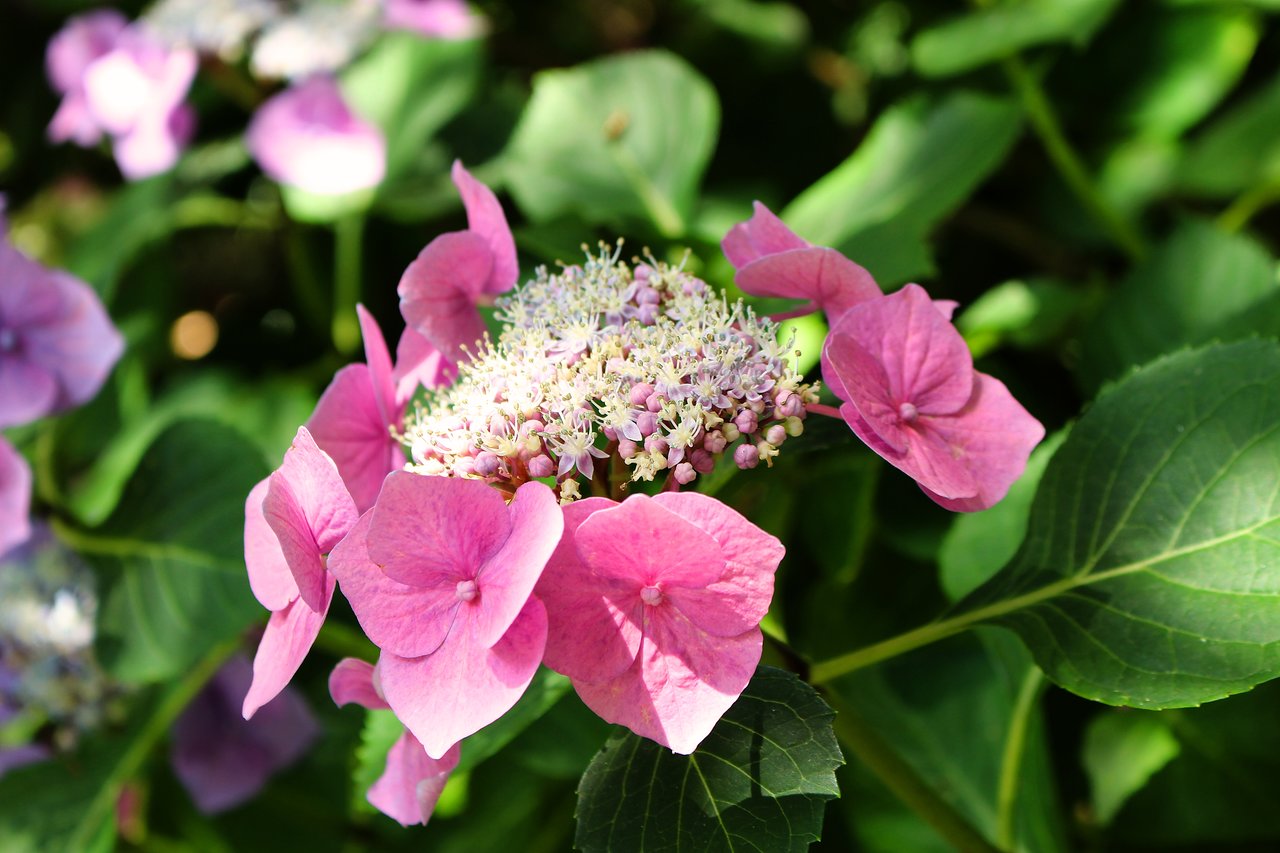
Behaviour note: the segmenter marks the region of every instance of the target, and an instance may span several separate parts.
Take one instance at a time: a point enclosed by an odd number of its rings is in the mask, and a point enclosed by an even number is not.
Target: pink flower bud
[[[546,454],[539,454],[528,461],[527,468],[530,476],[536,478],[542,478],[552,476],[555,471],[555,464]]]
[[[765,440],[770,444],[777,446],[783,443],[787,436],[786,429],[784,425],[780,423],[775,423],[768,428],[765,433]]]
[[[749,443],[745,443],[738,446],[735,450],[733,456],[734,462],[740,469],[747,470],[754,468],[759,464],[759,455],[755,446]]]
[[[704,449],[697,449],[692,452],[690,456],[691,463],[696,471],[701,474],[709,474],[714,469],[715,463],[715,458],[711,453]]]
[[[718,430],[711,430],[706,433],[703,440],[703,446],[708,453],[713,454],[718,454],[722,452],[727,445],[727,440],[724,434]]]
[[[619,454],[622,459],[630,459],[638,452],[639,448],[637,443],[629,439],[624,438],[619,442],[618,449]]]
[[[696,479],[697,473],[692,465],[688,462],[681,462],[674,468],[674,479],[682,485],[686,485]]]
[[[737,414],[733,421],[735,425],[741,433],[746,434],[752,433],[757,429],[758,423],[758,418],[756,413],[749,409],[745,409]]]
[[[639,406],[646,405],[648,398],[655,393],[652,385],[648,383],[639,383],[632,387],[629,393],[629,402],[633,405]]]

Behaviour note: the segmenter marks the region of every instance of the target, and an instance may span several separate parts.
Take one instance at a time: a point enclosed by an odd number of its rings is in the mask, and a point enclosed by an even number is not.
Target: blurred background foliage
[[[153,748],[217,655],[262,617],[240,572],[242,497],[278,460],[335,369],[355,355],[344,304],[357,296],[395,337],[398,277],[430,237],[465,224],[447,169],[457,157],[503,196],[527,275],[536,265],[577,260],[582,243],[626,238],[626,251],[679,260],[733,292],[718,240],[761,199],[807,240],[841,249],[891,290],[910,280],[962,305],[956,318],[983,370],[1001,378],[1054,435],[1106,384],[1154,357],[1196,343],[1280,332],[1275,253],[1280,239],[1280,4],[1263,0],[1023,0],[1019,2],[757,2],[753,0],[479,1],[490,34],[460,43],[385,35],[341,75],[347,96],[388,134],[388,177],[371,197],[333,201],[279,189],[252,166],[240,138],[250,110],[270,92],[235,65],[207,59],[191,96],[201,119],[196,143],[171,173],[124,185],[105,151],[48,144],[44,128],[58,101],[43,75],[44,46],[68,16],[92,7],[77,0],[8,0],[0,14],[0,175],[16,244],[45,263],[70,269],[100,292],[129,345],[105,391],[88,407],[11,433],[35,466],[39,508],[100,573],[99,653],[112,676],[135,688],[126,719],[80,747],[69,765],[43,765],[0,782],[0,840],[38,847],[50,838],[110,847],[113,797],[129,786],[148,804],[138,822],[119,825],[124,850],[380,849],[559,850],[571,846],[577,780],[609,731],[558,684],[549,684],[450,785],[428,830],[403,830],[362,803],[387,726],[328,700],[324,678],[336,655],[365,652],[344,604],[298,677],[326,731],[313,752],[249,804],[214,819],[199,814]],[[1024,649],[998,630],[983,628],[837,682],[833,698],[998,849],[1276,849],[1280,824],[1271,796],[1280,756],[1275,686],[1194,710],[1151,712],[1097,706],[1046,684]],[[978,516],[951,517],[849,440],[843,424],[816,423],[774,466],[709,486],[789,545],[771,618],[801,656],[819,660],[920,624],[995,573],[1015,550],[1050,442],[1005,504]],[[820,850],[949,850],[948,842],[885,787],[876,768],[853,759],[838,772],[843,797],[828,804]],[[795,324],[811,367],[824,329],[812,318]],[[131,18],[145,5],[117,4]]]

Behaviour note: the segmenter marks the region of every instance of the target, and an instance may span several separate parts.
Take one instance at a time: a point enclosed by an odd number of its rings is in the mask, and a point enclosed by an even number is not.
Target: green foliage
[[[1137,711],[1120,711],[1096,716],[1085,734],[1082,761],[1090,781],[1094,820],[1103,825],[1108,824],[1130,796],[1143,787],[1151,777],[1178,755],[1181,746],[1169,727],[1167,717],[1157,713]]]
[[[746,690],[694,753],[684,757],[630,733],[614,735],[589,766],[579,789],[577,847],[585,851],[736,849],[741,846],[763,850],[802,851],[819,838],[826,801],[839,795],[833,770],[843,762],[831,729],[832,713],[814,691],[793,675],[769,668],[760,668]]]

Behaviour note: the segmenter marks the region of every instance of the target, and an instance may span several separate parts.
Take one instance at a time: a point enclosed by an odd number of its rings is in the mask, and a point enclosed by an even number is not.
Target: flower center
[[[911,402],[905,402],[899,405],[898,413],[901,420],[908,423],[914,421],[918,415],[918,410]]]
[[[650,585],[642,588],[640,596],[645,605],[656,606],[662,603],[664,597],[662,591],[656,586]]]
[[[469,602],[475,599],[479,593],[478,586],[474,580],[465,580],[457,582],[456,593],[458,600],[465,602]]]

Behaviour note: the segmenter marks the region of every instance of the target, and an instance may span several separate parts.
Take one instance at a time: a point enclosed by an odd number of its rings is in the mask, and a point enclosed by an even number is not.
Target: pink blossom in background
[[[254,660],[254,679],[244,699],[243,714],[246,719],[283,689],[297,670],[319,632],[331,602],[336,579],[325,568],[326,557],[356,521],[356,508],[332,459],[319,449],[305,427],[300,428],[279,469],[252,490],[246,502],[245,557],[251,587],[258,601],[272,613]]]
[[[31,533],[29,517],[32,481],[30,468],[23,457],[4,439],[0,437],[0,555],[27,540]]]
[[[564,522],[553,492],[542,483],[528,482],[518,488],[509,506],[502,493],[477,480],[427,476],[399,470],[387,476],[377,502],[329,557],[329,563],[367,636],[383,651],[378,664],[382,693],[393,710],[433,758],[441,758],[451,746],[501,716],[518,700],[531,680],[542,657],[546,632],[546,610],[531,594],[546,561],[558,543]]]
[[[6,225],[0,214],[0,428],[23,424],[83,404],[95,396],[123,351],[124,343],[94,291],[86,284],[65,271],[48,269],[22,254],[3,235]]]
[[[472,10],[464,0],[386,0],[384,12],[384,25],[389,29],[400,29],[415,32],[426,37],[448,39],[461,39],[474,37],[483,34],[486,26],[484,17]]]
[[[832,324],[853,305],[883,295],[869,272],[833,249],[812,246],[796,235],[775,215],[759,202],[755,202],[752,218],[733,227],[722,241],[722,251],[737,271],[736,284],[746,293],[758,296],[806,299],[809,310],[824,310]]]
[[[407,729],[388,751],[385,773],[368,789],[367,798],[372,805],[404,826],[427,823],[444,788],[450,772],[457,766],[460,758],[460,746],[454,743],[439,760],[431,758],[415,737]],[[349,658],[341,660],[331,674],[329,681],[330,694],[337,705],[357,704],[368,709],[386,709],[390,708],[379,691],[377,669],[367,662]]]
[[[442,234],[433,239],[407,268],[398,286],[402,313],[408,325],[440,351],[445,359],[455,364],[467,358],[463,347],[474,349],[485,333],[485,326],[476,306],[514,287],[519,273],[514,241],[500,204],[491,190],[471,176],[460,162],[455,162],[451,174],[467,209],[468,230]]]
[[[824,374],[846,401],[839,411],[857,435],[888,462],[911,476],[934,501],[954,511],[977,511],[999,502],[1023,470],[1030,452],[1043,437],[1045,429],[1012,396],[1000,381],[974,370],[971,356],[963,338],[921,287],[910,284],[897,293],[853,307],[832,330],[825,346]]]
[[[85,72],[94,61],[110,52],[129,22],[117,10],[101,9],[72,17],[50,41],[46,53],[46,71],[53,88],[64,97],[48,128],[48,135],[53,142],[73,141],[84,148],[96,144],[102,137],[102,128],[91,112],[84,87]]]
[[[315,75],[278,93],[261,106],[251,121],[246,133],[246,143],[251,154],[265,173],[280,183],[319,195],[339,195],[376,187],[384,177],[386,165],[386,142],[381,130],[354,113],[346,101],[336,81],[328,75]]]
[[[275,773],[293,764],[309,749],[320,733],[320,726],[300,694],[288,688],[262,707],[251,721],[241,718],[239,703],[253,679],[252,665],[245,656],[231,658],[184,710],[173,726],[170,759],[173,770],[201,812],[211,814],[224,811],[251,799]]]
[[[685,755],[693,751],[748,684],[759,660],[763,641],[759,626],[772,598],[774,572],[784,553],[782,543],[712,497],[688,492],[632,496],[620,504],[598,497],[565,506],[565,534],[535,590],[547,608],[549,624],[545,664],[569,677],[582,700],[599,715]]]

